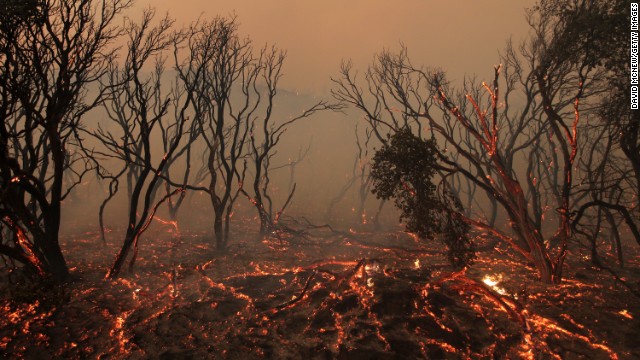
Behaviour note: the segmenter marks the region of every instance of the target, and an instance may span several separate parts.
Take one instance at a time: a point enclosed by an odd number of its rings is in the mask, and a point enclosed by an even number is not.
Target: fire
[[[636,356],[633,351],[627,352],[604,335],[597,322],[583,317],[585,306],[607,304],[603,312],[629,327],[637,314],[635,304],[612,301],[607,282],[569,279],[561,285],[550,287],[531,285],[518,272],[519,264],[506,253],[499,253],[498,258],[481,257],[467,275],[463,272],[450,274],[441,252],[398,231],[382,240],[369,232],[343,233],[340,239],[324,238],[304,243],[293,239],[286,245],[289,256],[259,241],[232,247],[231,253],[210,256],[211,244],[199,240],[203,235],[183,235],[192,243],[180,249],[180,257],[170,257],[170,241],[154,243],[154,253],[144,254],[141,269],[110,282],[74,283],[80,289],[69,288],[72,306],[63,305],[50,311],[37,302],[27,305],[0,307],[0,351],[25,357],[24,344],[28,341],[35,345],[56,347],[53,358],[154,358],[169,355],[162,352],[169,348],[194,349],[205,347],[213,348],[224,357],[241,357],[300,358],[300,351],[321,350],[327,358],[356,357],[355,350],[371,351],[373,357],[439,358],[444,357],[482,358],[565,358],[581,348],[600,357],[616,359]],[[51,339],[47,327],[65,326],[63,317],[86,312],[88,317],[99,316],[102,321],[85,321],[93,328],[87,329],[70,326],[69,335]],[[411,343],[409,352],[397,347]]]
[[[413,240],[414,242],[419,243],[421,242],[421,240],[417,234],[410,232],[406,232],[406,234],[410,236]]]
[[[583,342],[592,348],[601,350],[607,353],[611,359],[618,359],[617,354],[605,343],[599,343],[590,336],[582,335],[568,330],[552,320],[538,315],[534,315],[529,319],[539,333],[546,338],[552,331],[561,333],[575,339]]]
[[[335,327],[337,331],[337,337],[336,341],[334,345],[336,353],[339,349],[341,344],[343,344],[347,336],[346,337],[345,327],[343,324],[343,318],[338,312],[332,311],[335,323]]]
[[[170,226],[172,227],[175,234],[179,234],[180,232],[177,220],[167,220],[163,219],[156,215],[155,216],[154,214],[153,219],[164,225]]]
[[[129,340],[125,332],[125,327],[126,321],[129,316],[133,311],[133,310],[125,312],[121,315],[116,317],[113,329],[111,330],[110,335],[112,338],[116,338],[118,342],[118,353],[123,354],[129,352]]]
[[[492,277],[488,275],[487,275],[483,278],[483,282],[490,287],[492,287],[496,286],[499,282]]]
[[[19,225],[15,223],[11,217],[5,216],[4,220],[15,234],[17,241],[26,257],[31,265],[37,270],[40,275],[44,275],[45,273],[42,262],[40,260],[36,255],[34,247],[32,243],[28,239],[24,229]]]
[[[489,275],[485,275],[482,280],[482,282],[491,288],[499,294],[502,295],[507,295],[507,293],[505,289],[501,287],[497,286],[502,280],[503,278],[502,274],[500,274],[496,276]]]
[[[371,288],[374,287],[374,282],[372,278],[368,278],[366,282],[367,287]]]
[[[633,316],[629,313],[627,309],[626,309],[619,311],[618,314],[621,315],[626,318],[632,320],[633,318]]]

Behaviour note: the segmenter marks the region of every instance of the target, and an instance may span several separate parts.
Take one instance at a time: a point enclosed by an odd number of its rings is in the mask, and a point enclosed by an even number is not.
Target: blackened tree
[[[461,174],[496,202],[508,218],[512,233],[491,225],[480,216],[471,218],[458,213],[468,224],[506,243],[528,261],[535,265],[541,280],[548,283],[559,283],[562,278],[563,267],[572,233],[574,170],[579,149],[578,136],[585,112],[604,91],[600,86],[604,70],[592,65],[589,59],[561,57],[552,51],[562,34],[557,27],[561,25],[554,12],[538,11],[529,19],[535,34],[520,47],[517,56],[495,67],[492,81],[479,85],[477,91],[465,90],[462,97],[456,97],[443,72],[413,66],[404,47],[398,55],[383,51],[364,75],[365,87],[360,85],[349,63],[343,66],[341,78],[335,81],[334,97],[361,110],[374,133],[382,142],[386,134],[392,134],[411,125],[415,135],[423,135],[420,125],[444,144],[438,156],[449,173]],[[543,179],[532,176],[533,172],[525,173],[513,164],[523,156],[535,170],[546,175]],[[525,97],[524,107],[514,107],[514,96],[519,92]],[[550,219],[558,225],[553,230]],[[530,208],[531,203],[540,204]]]
[[[180,79],[188,90],[188,96],[193,99],[194,122],[196,121],[201,138],[204,142],[203,165],[201,173],[208,177],[208,183],[203,189],[209,196],[213,209],[213,231],[217,250],[226,250],[229,239],[229,228],[234,205],[240,193],[246,172],[246,147],[249,130],[249,120],[255,112],[257,106],[250,95],[258,91],[254,86],[260,70],[253,58],[250,40],[240,38],[237,32],[237,22],[235,18],[218,17],[212,20],[196,23],[190,27],[183,56],[176,51],[176,56],[182,56],[182,60],[177,67]]]
[[[585,138],[593,140],[582,149],[587,156],[580,163],[580,173],[583,178],[580,188],[580,194],[589,194],[580,204],[573,222],[575,230],[584,235],[590,225],[606,220],[614,239],[620,237],[615,223],[622,222],[627,224],[636,242],[640,244],[640,235],[637,230],[640,211],[637,200],[640,195],[640,117],[637,112],[630,109],[631,84],[630,80],[628,27],[630,22],[629,2],[624,0],[606,1],[602,0],[590,1],[548,1],[541,1],[535,9],[537,13],[552,19],[554,36],[553,41],[546,44],[545,56],[540,63],[540,67],[552,69],[566,63],[583,64],[583,70],[598,69],[604,73],[599,85],[603,93],[598,102],[592,104],[593,110],[591,114],[593,121],[584,126]],[[592,261],[598,263],[595,246],[598,232],[591,231]],[[622,263],[621,247],[617,244],[618,260]]]
[[[310,117],[319,111],[330,110],[339,110],[339,106],[322,101],[315,104],[299,115],[280,121],[274,116],[274,108],[277,98],[279,81],[282,76],[282,69],[286,54],[272,47],[271,49],[264,49],[256,60],[256,66],[259,70],[259,75],[252,79],[254,90],[262,87],[265,91],[244,94],[245,99],[253,101],[257,109],[262,110],[259,116],[257,111],[250,120],[249,145],[248,155],[254,176],[251,188],[242,190],[257,210],[260,221],[260,236],[277,231],[279,218],[289,203],[295,191],[295,185],[291,187],[287,199],[279,210],[274,210],[273,200],[270,194],[271,177],[270,179],[271,161],[277,152],[277,147],[286,131],[294,124]]]
[[[171,92],[163,91],[162,81],[165,70],[165,60],[164,53],[172,47],[179,47],[182,35],[172,30],[173,21],[167,17],[163,18],[155,26],[153,21],[155,14],[153,10],[145,10],[139,23],[129,22],[126,28],[128,33],[127,55],[123,65],[113,64],[102,85],[109,96],[105,104],[109,119],[119,125],[120,135],[100,128],[92,134],[108,151],[101,152],[102,155],[121,160],[124,168],[136,168],[137,175],[129,200],[128,219],[124,241],[106,277],[111,278],[118,276],[132,247],[134,252],[129,263],[131,269],[136,259],[140,238],[151,222],[160,204],[185,188],[178,187],[166,194],[156,203],[155,194],[162,181],[171,181],[162,177],[181,141],[188,118],[186,112],[191,102],[191,98],[185,98],[176,111],[176,118],[171,118],[169,110],[171,103]],[[166,143],[162,157],[157,161],[154,156],[154,129],[162,128]],[[145,73],[145,67],[153,64],[152,71]],[[171,135],[167,135],[166,128],[172,128]]]
[[[59,281],[66,279],[69,272],[59,244],[59,236],[62,202],[73,188],[91,168],[91,162],[79,162],[85,165],[82,169],[75,169],[75,175],[65,181],[65,173],[74,166],[70,156],[85,114],[100,104],[102,93],[89,95],[89,86],[106,73],[113,52],[108,47],[121,31],[114,23],[118,15],[131,3],[127,0],[111,0],[105,1],[83,0],[8,1],[0,1],[0,119],[0,225],[3,229],[0,250],[3,256],[42,276],[49,276]]]

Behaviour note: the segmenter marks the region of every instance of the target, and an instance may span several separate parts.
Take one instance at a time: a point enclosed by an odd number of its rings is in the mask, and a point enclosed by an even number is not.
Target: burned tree
[[[162,82],[165,71],[165,63],[164,52],[173,46],[178,47],[181,35],[172,31],[173,21],[166,17],[160,20],[157,25],[153,24],[154,14],[153,10],[145,10],[140,23],[130,22],[126,27],[128,34],[127,55],[123,65],[112,64],[107,80],[102,84],[110,99],[105,103],[109,119],[118,125],[121,135],[100,128],[94,132],[94,136],[109,152],[101,152],[100,155],[121,160],[125,169],[138,168],[129,202],[127,229],[123,245],[107,275],[108,278],[117,277],[132,247],[134,251],[130,263],[131,269],[136,259],[140,237],[150,224],[160,204],[179,192],[184,191],[184,187],[179,187],[163,196],[159,201],[155,201],[155,192],[161,181],[171,181],[161,177],[180,143],[188,118],[186,112],[191,100],[187,98],[177,112],[177,118],[171,119],[169,115],[169,108],[171,104],[170,94],[163,92]],[[158,162],[154,164],[154,131],[157,127],[172,128],[169,144]],[[153,62],[152,70],[148,72],[147,67]]]
[[[238,37],[236,20],[219,17],[211,21],[193,24],[190,29],[186,47],[186,57],[177,67],[181,79],[189,90],[187,95],[193,99],[194,119],[205,145],[203,170],[208,178],[208,185],[202,189],[208,194],[214,211],[213,230],[217,250],[225,250],[229,239],[229,227],[234,204],[240,192],[246,169],[245,163],[246,143],[249,130],[249,119],[256,110],[257,105],[252,103],[250,93],[257,91],[254,81],[260,70],[253,59],[251,43]]]
[[[195,121],[189,121],[188,127],[184,132],[184,140],[168,159],[167,163],[162,172],[164,193],[167,198],[167,207],[169,214],[170,220],[177,228],[178,213],[186,197],[186,191],[180,192],[179,197],[175,200],[172,194],[176,187],[196,189],[190,185],[192,172],[191,167],[195,152],[194,147],[196,142],[200,136],[200,131],[199,124]],[[184,83],[177,82],[172,91],[172,98],[174,113],[174,118],[179,119],[182,115],[183,109],[180,105],[183,100],[191,101]],[[172,123],[165,127],[163,123],[160,123],[161,136],[162,140],[163,150],[165,154],[170,153],[172,147],[175,139],[178,123]],[[181,179],[175,182],[171,181],[171,173],[172,165],[179,162],[185,168],[177,172],[181,174]]]
[[[377,56],[376,62],[366,73],[366,90],[359,86],[349,65],[344,66],[334,94],[338,99],[350,104],[362,111],[374,132],[381,139],[413,124],[415,135],[422,136],[420,125],[442,144],[437,156],[446,173],[458,173],[475,184],[500,205],[509,220],[514,236],[477,218],[469,218],[460,213],[456,215],[472,226],[506,243],[535,266],[542,282],[559,284],[571,234],[573,171],[578,151],[577,139],[582,107],[601,93],[597,86],[601,73],[587,61],[561,57],[550,50],[559,45],[559,22],[554,13],[540,11],[530,18],[535,34],[529,42],[522,45],[519,55],[506,60],[504,65],[496,66],[492,82],[483,84],[477,92],[466,92],[463,98],[457,100],[442,72],[423,69],[412,65],[404,48],[399,54],[383,53]],[[515,165],[521,157],[532,159],[542,149],[558,157],[546,165],[551,172],[545,179],[552,192],[541,191],[535,178]],[[557,219],[557,227],[551,230],[548,222],[540,221],[545,211],[532,214],[527,194],[531,196],[544,196],[556,211],[546,216]],[[520,91],[525,95],[525,106],[516,110],[512,105],[513,94]],[[472,140],[461,142],[467,136]],[[448,156],[453,151],[457,156]]]
[[[357,185],[358,205],[355,212],[359,222],[365,226],[368,222],[367,214],[365,206],[373,184],[373,179],[371,173],[371,168],[372,166],[369,151],[370,143],[372,139],[372,133],[369,129],[365,128],[364,133],[364,140],[361,141],[357,126],[355,130],[356,138],[357,154],[356,158],[357,163],[358,179]],[[379,217],[386,200],[380,200],[376,212],[372,217],[372,221],[375,227],[379,227]]]
[[[99,104],[103,94],[90,92],[89,86],[107,72],[108,60],[114,53],[106,49],[121,30],[113,24],[117,17],[130,2],[126,0],[94,1],[49,0],[45,1],[2,1],[0,13],[0,91],[1,95],[0,110],[2,121],[0,128],[0,217],[2,232],[1,254],[42,276],[50,276],[59,281],[68,277],[68,269],[59,244],[59,236],[62,202],[92,165],[85,161],[65,183],[65,173],[73,168],[69,155],[73,151],[79,129],[84,125],[84,115]]]
[[[613,153],[615,135],[610,133],[612,129],[607,126],[587,126],[582,129],[581,134],[583,139],[580,151],[583,155],[579,161],[576,173],[580,180],[574,193],[577,202],[581,204],[572,220],[572,230],[587,239],[590,247],[592,264],[596,266],[603,266],[602,262],[598,253],[598,239],[608,230],[612,242],[611,247],[617,254],[619,264],[623,266],[623,259],[621,238],[619,230],[619,224],[614,214],[615,210],[610,207],[617,203],[614,199],[622,197],[623,179],[616,170],[621,164],[621,158]],[[581,221],[583,217],[589,221]]]
[[[585,136],[591,142],[582,144],[581,150],[587,156],[579,161],[579,193],[585,196],[576,206],[576,216],[572,221],[575,230],[584,235],[591,224],[608,223],[614,241],[620,236],[615,223],[626,223],[636,241],[640,245],[640,237],[637,230],[640,211],[637,200],[640,195],[640,118],[630,108],[630,69],[627,64],[629,48],[628,38],[625,33],[629,23],[629,4],[625,1],[540,1],[539,12],[543,14],[554,14],[558,25],[553,29],[557,34],[546,49],[547,61],[541,63],[541,67],[554,68],[563,63],[582,64],[580,72],[597,71],[602,73],[599,83],[602,94],[591,106],[589,122],[582,126]],[[591,239],[592,255],[595,255],[596,236],[586,236]],[[618,261],[622,262],[621,246],[615,244],[618,254]],[[587,217],[594,220],[586,222]]]
[[[217,250],[225,250],[228,244],[231,218],[235,202],[240,194],[244,193],[257,208],[261,221],[261,232],[265,232],[275,221],[268,192],[269,185],[268,176],[271,158],[281,137],[288,126],[322,109],[331,108],[326,103],[320,102],[299,116],[282,122],[276,122],[273,117],[274,102],[285,54],[273,48],[266,48],[256,53],[250,40],[239,38],[236,18],[219,17],[211,21],[193,24],[190,29],[191,35],[186,45],[187,57],[178,68],[181,78],[190,89],[197,126],[196,130],[204,142],[204,165],[200,172],[208,182],[207,188],[199,188],[208,194],[214,211],[213,230]],[[254,177],[250,191],[245,185],[250,161]],[[192,74],[184,69],[195,64],[202,67],[201,74]]]
[[[274,153],[273,149],[278,143],[287,126],[300,118],[294,118],[275,127],[271,118],[273,113],[274,102],[277,92],[277,85],[281,75],[281,70],[285,57],[285,53],[274,49],[268,50],[264,49],[256,66],[260,69],[260,76],[253,79],[254,83],[261,79],[266,87],[266,107],[260,120],[251,121],[250,136],[248,144],[250,150],[248,151],[254,173],[254,178],[252,184],[252,193],[242,190],[257,210],[260,221],[259,238],[275,230],[274,225],[278,222],[279,214],[273,214],[273,206],[272,199],[268,192],[270,183],[269,172],[272,157]],[[295,183],[290,191],[290,195],[284,206],[286,207],[295,191]],[[260,93],[256,97],[256,107],[260,106]],[[262,135],[261,142],[258,134]],[[253,88],[257,89],[255,83]]]
[[[262,85],[265,89],[263,95],[256,91],[254,95],[255,107],[264,111],[260,117],[255,116],[251,119],[248,155],[251,163],[254,176],[251,191],[242,190],[248,197],[258,212],[260,223],[260,237],[277,230],[277,224],[281,215],[290,202],[295,192],[295,183],[291,188],[284,204],[278,212],[273,210],[273,201],[269,193],[270,187],[270,181],[269,172],[271,168],[271,160],[276,154],[276,148],[288,127],[303,119],[308,118],[320,110],[338,110],[339,106],[329,104],[324,101],[320,101],[299,115],[280,122],[273,119],[274,107],[282,68],[285,57],[285,53],[272,48],[263,50],[255,65],[259,70],[259,76],[253,79],[252,89],[256,90]],[[245,96],[248,100],[251,95],[246,92]]]

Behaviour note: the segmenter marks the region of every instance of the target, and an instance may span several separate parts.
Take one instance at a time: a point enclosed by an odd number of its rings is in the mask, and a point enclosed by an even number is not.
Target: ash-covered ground
[[[108,233],[108,244],[102,244],[96,231],[66,237],[64,246],[74,279],[59,287],[32,284],[4,285],[0,311],[0,358],[200,359],[211,358],[234,359],[267,358],[291,359],[474,358],[559,358],[620,359],[640,357],[637,333],[640,328],[640,301],[632,292],[640,288],[640,255],[636,248],[629,249],[625,268],[612,267],[618,279],[610,271],[594,268],[585,257],[569,256],[564,283],[558,286],[544,285],[535,280],[535,271],[508,250],[478,239],[479,256],[472,268],[456,272],[447,262],[444,249],[438,242],[425,243],[401,232],[336,231],[325,227],[309,230],[306,235],[259,240],[250,230],[254,225],[248,220],[237,226],[227,253],[215,253],[212,240],[206,234],[181,231],[169,225],[158,224],[144,236],[135,268],[113,281],[103,279],[123,236],[118,230]],[[572,256],[582,249],[575,245]]]

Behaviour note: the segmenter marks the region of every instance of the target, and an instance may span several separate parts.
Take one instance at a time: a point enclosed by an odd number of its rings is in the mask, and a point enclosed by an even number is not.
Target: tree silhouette
[[[584,105],[594,101],[602,91],[598,86],[603,71],[594,67],[585,59],[568,59],[554,55],[553,49],[561,33],[553,30],[560,24],[553,13],[537,12],[530,19],[534,32],[532,38],[521,46],[517,55],[511,50],[503,57],[506,64],[495,66],[492,82],[479,84],[477,89],[465,89],[459,97],[450,87],[443,72],[414,66],[409,59],[405,47],[397,54],[386,51],[378,55],[364,76],[365,86],[360,85],[350,64],[346,63],[333,91],[335,97],[359,109],[380,141],[384,141],[385,136],[410,127],[418,137],[428,131],[444,145],[437,153],[445,174],[460,174],[473,183],[497,203],[507,216],[514,236],[479,217],[471,218],[461,213],[455,214],[470,225],[504,242],[535,265],[541,280],[548,283],[560,283],[572,229],[571,220],[574,208],[572,197],[574,166],[578,152],[578,132]],[[531,168],[546,172],[546,192],[532,171],[525,173],[514,164],[523,155]],[[557,220],[557,228],[550,232],[549,221],[542,221],[546,209],[551,207],[557,210],[546,216]],[[515,109],[512,105],[517,91],[524,95],[524,106]],[[553,158],[542,169],[540,160],[546,151]]]
[[[127,0],[90,1],[51,0],[47,1],[3,1],[0,21],[0,116],[2,120],[0,127],[0,219],[2,230],[0,253],[42,276],[50,276],[59,281],[68,277],[68,269],[59,244],[59,236],[62,202],[73,188],[91,168],[92,164],[79,157],[74,164],[69,155],[78,139],[78,129],[83,126],[84,115],[101,102],[103,93],[89,95],[88,86],[106,73],[113,51],[107,48],[122,30],[114,24],[117,17],[129,4]],[[65,173],[75,167],[73,180],[65,182]]]
[[[136,260],[140,238],[151,222],[159,205],[185,188],[179,187],[163,196],[159,202],[155,202],[155,194],[161,182],[171,180],[162,178],[181,141],[188,118],[185,113],[191,102],[190,98],[183,99],[184,103],[179,105],[176,119],[170,119],[171,92],[163,92],[162,80],[165,70],[163,53],[173,46],[178,48],[182,35],[172,31],[173,21],[166,17],[160,20],[157,25],[153,25],[154,11],[145,9],[140,23],[129,22],[126,28],[128,33],[127,56],[122,66],[115,65],[111,67],[103,86],[109,95],[109,100],[105,104],[109,118],[119,126],[123,134],[117,135],[99,128],[93,135],[112,153],[104,155],[121,160],[125,169],[135,168],[138,175],[133,183],[133,189],[129,198],[128,221],[123,245],[107,275],[108,279],[118,276],[130,250],[133,246],[133,255],[130,261],[130,269]],[[161,159],[156,162],[153,155],[154,131],[157,127],[162,129],[173,128],[170,138],[164,138],[168,143]],[[153,61],[155,65],[149,75],[145,74],[144,67]]]

